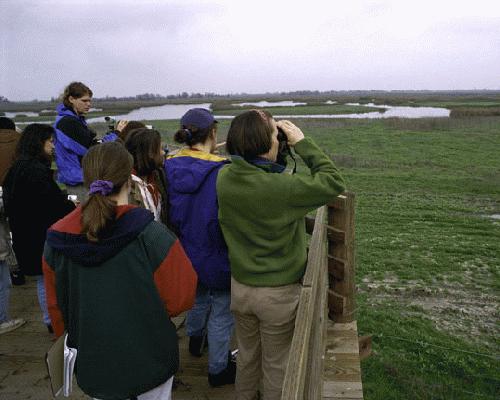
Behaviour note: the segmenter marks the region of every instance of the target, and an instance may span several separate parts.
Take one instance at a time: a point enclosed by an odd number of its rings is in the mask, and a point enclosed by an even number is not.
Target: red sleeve
[[[197,280],[197,276],[188,257],[185,253],[178,239],[176,241],[170,249],[168,254],[154,274],[154,279],[156,286],[168,312],[171,317],[175,316],[184,311],[189,310],[193,306],[196,294]]]
[[[54,330],[56,337],[61,336],[64,332],[65,329],[62,314],[59,308],[57,303],[56,288],[56,282],[55,273],[53,269],[49,266],[44,257],[42,259],[42,263],[47,304],[52,326]]]

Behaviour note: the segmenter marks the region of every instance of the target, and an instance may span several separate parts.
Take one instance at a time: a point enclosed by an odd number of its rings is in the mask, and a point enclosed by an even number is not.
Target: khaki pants
[[[235,320],[236,335],[239,351],[237,358],[237,370],[235,386],[237,400],[254,400],[258,398],[259,386],[262,379],[263,392],[260,400],[277,400],[281,398],[282,387],[294,330],[296,313],[300,294],[300,287],[299,283],[277,287],[254,287],[245,285],[231,279],[231,307]]]

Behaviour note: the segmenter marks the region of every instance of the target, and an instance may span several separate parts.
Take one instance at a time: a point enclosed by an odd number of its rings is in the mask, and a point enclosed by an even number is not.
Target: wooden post
[[[355,230],[354,219],[354,193],[347,192],[339,196],[328,206],[328,255],[329,289],[328,299],[329,309],[329,317],[336,322],[346,323],[355,320],[355,311],[356,307],[355,298],[355,276],[354,241]]]

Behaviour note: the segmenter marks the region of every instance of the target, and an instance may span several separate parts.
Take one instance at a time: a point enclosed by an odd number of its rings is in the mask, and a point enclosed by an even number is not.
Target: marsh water
[[[354,118],[359,119],[366,118],[370,119],[389,118],[424,118],[449,117],[451,111],[445,108],[429,107],[411,107],[369,104],[347,103],[347,105],[376,108],[380,108],[380,112],[374,111],[363,113],[341,114],[330,114],[296,115],[292,114],[282,115],[273,115],[277,118],[333,118],[337,119],[342,118]],[[134,120],[157,120],[180,119],[185,112],[191,108],[197,107],[211,109],[211,103],[200,103],[198,104],[169,104],[160,106],[148,107],[143,107],[133,110],[126,114],[114,115],[113,118],[117,120],[121,119]],[[233,104],[243,107],[249,105],[263,107],[298,106],[308,104],[290,101],[270,102],[264,101],[249,103],[237,103]],[[7,112],[4,114],[9,117],[13,117],[17,114],[22,114],[30,116],[38,116],[38,113],[30,112],[13,113]],[[104,122],[104,117],[96,117],[87,119],[88,123]],[[216,119],[232,119],[234,115],[228,115],[220,116],[215,112]],[[27,121],[19,124],[27,124],[32,123]],[[37,121],[49,123],[51,121]],[[327,104],[332,104],[335,102],[327,102]],[[239,113],[235,111],[235,115]]]

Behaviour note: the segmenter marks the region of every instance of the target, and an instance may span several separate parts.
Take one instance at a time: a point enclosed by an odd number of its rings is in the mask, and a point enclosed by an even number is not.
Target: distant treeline
[[[132,101],[136,100],[143,101],[171,100],[176,99],[215,99],[226,98],[230,99],[237,98],[257,98],[306,97],[353,97],[357,98],[370,97],[400,97],[402,98],[415,97],[419,98],[424,97],[479,97],[500,96],[500,90],[391,90],[332,90],[328,91],[308,90],[296,90],[298,91],[251,93],[244,92],[223,94],[212,92],[204,92],[206,93],[194,92],[190,93],[186,92],[175,94],[164,95],[151,93],[145,93],[132,96],[125,96],[119,97],[115,96],[95,97],[93,101]],[[53,97],[49,100],[42,100],[20,101],[22,102],[9,101],[7,97],[0,95],[0,103],[54,103],[59,101],[59,97]]]
[[[453,91],[443,90],[333,90],[329,91],[307,90],[297,90],[299,91],[255,93],[234,93],[220,94],[211,92],[199,93],[190,93],[184,92],[176,94],[166,95],[147,93],[124,97],[109,96],[93,98],[93,107],[120,112],[124,112],[135,108],[147,106],[157,106],[172,103],[178,104],[182,103],[186,104],[203,102],[211,103],[218,108],[225,108],[238,101],[252,101],[267,100],[271,101],[290,100],[306,102],[310,105],[320,104],[328,100],[344,103],[354,102],[364,104],[372,102],[376,104],[419,106],[438,106],[450,108],[481,107],[500,107],[500,90],[457,90]],[[0,115],[5,111],[38,111],[48,115],[60,100],[54,97],[49,100],[42,101],[38,100],[14,102],[9,100],[4,96],[0,96]],[[485,115],[492,112],[492,109],[484,111]],[[478,109],[467,112],[477,113]]]

